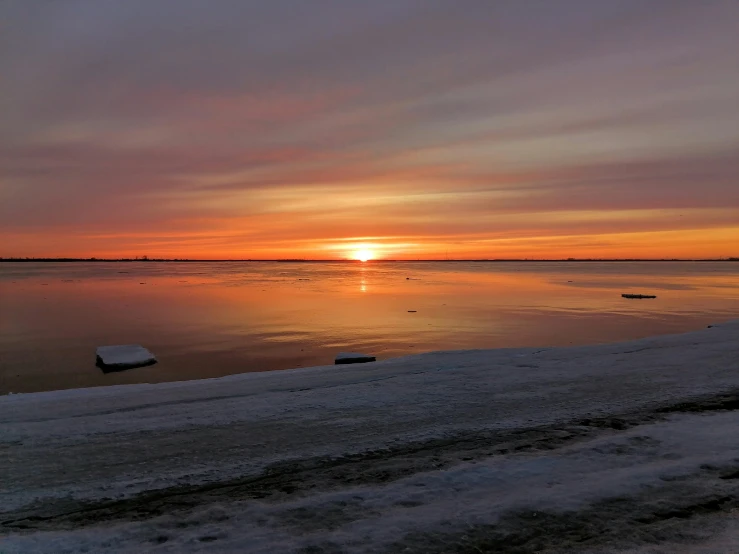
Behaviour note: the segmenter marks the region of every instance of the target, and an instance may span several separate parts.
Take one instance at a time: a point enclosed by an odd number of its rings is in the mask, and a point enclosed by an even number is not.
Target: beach
[[[736,433],[739,423],[739,319],[688,333],[591,346],[435,352],[365,364],[294,369],[171,383],[128,385],[0,396],[1,552],[12,552],[505,552],[579,552],[686,553],[739,551],[739,443]]]

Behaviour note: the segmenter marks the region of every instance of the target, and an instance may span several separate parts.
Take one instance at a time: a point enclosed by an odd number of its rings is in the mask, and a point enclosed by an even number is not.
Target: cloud
[[[438,252],[448,244],[466,243],[465,251],[482,255],[493,241],[508,240],[510,248],[560,251],[556,237],[610,235],[598,244],[623,252],[617,236],[679,232],[688,246],[691,238],[721,228],[730,236],[738,213],[739,116],[734,108],[739,86],[735,57],[739,4],[728,2],[699,3],[683,0],[599,2],[590,0],[537,1],[415,0],[368,2],[282,0],[270,3],[221,0],[210,2],[72,0],[64,2],[2,4],[0,18],[11,23],[0,41],[0,232],[14,244],[11,254],[44,254],[51,236],[71,254],[117,252],[142,246],[203,257],[212,251],[244,255],[244,236],[257,254],[319,251],[342,238],[368,236]]]

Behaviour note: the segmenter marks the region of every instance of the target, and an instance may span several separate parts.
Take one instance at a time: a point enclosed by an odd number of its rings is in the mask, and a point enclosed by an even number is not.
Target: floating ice
[[[361,363],[372,362],[376,361],[376,357],[367,355],[365,354],[349,352],[342,352],[336,355],[335,364],[344,364]]]
[[[139,345],[116,345],[114,346],[102,346],[97,348],[97,364],[103,369],[113,370],[134,368],[144,366],[151,365],[157,362],[155,356],[145,348]]]

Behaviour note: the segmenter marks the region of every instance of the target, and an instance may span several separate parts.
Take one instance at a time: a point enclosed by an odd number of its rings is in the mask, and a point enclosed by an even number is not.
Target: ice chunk
[[[376,361],[376,357],[364,354],[359,353],[347,352],[342,352],[336,355],[335,364],[344,364],[361,363],[372,362]]]
[[[139,345],[116,345],[112,346],[102,346],[97,348],[97,365],[104,370],[110,370],[127,369],[155,364],[157,361],[154,355],[145,348]]]

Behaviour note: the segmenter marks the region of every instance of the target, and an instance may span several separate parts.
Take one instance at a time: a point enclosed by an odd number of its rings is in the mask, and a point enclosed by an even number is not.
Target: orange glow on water
[[[432,350],[585,344],[692,330],[735,317],[739,306],[739,265],[732,263],[505,263],[287,264],[276,263],[192,264],[133,264],[9,264],[0,275],[0,291],[4,312],[10,315],[1,341],[7,356],[0,371],[0,394],[85,386],[207,378],[234,373],[330,364],[338,351],[370,351],[383,359]],[[161,363],[134,371],[103,375],[94,365],[95,345],[140,343],[156,353]],[[621,292],[656,293],[654,301],[624,301]],[[28,363],[31,350],[37,363]]]

